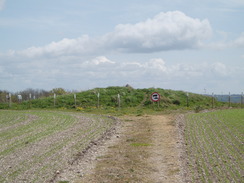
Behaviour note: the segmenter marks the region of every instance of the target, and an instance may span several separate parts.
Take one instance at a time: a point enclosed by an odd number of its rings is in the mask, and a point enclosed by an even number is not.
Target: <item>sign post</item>
[[[158,106],[159,108],[160,94],[156,92],[155,92],[151,94],[151,97],[150,97],[153,102],[158,102]]]

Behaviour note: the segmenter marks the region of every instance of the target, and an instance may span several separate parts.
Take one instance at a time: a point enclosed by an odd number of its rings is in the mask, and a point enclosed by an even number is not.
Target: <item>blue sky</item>
[[[207,0],[203,1],[197,0],[126,0],[122,1],[106,0],[93,0],[89,1],[77,0],[34,0],[0,0],[0,90],[19,91],[28,88],[36,88],[50,90],[57,87],[80,90],[90,89],[95,87],[122,86],[129,84],[136,88],[158,87],[168,89],[189,91],[199,93],[229,93],[240,93],[244,91],[244,0]]]

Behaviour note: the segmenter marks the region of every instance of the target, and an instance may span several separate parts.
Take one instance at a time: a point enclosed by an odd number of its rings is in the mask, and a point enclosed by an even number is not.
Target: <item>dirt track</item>
[[[85,159],[82,159],[59,175],[57,181],[64,180],[77,183],[97,182],[116,183],[134,182],[167,183],[183,183],[181,175],[180,152],[178,136],[175,120],[171,115],[145,115],[143,116],[128,116],[121,118],[122,122],[115,135],[113,135],[110,139],[105,141],[100,145],[89,150]]]

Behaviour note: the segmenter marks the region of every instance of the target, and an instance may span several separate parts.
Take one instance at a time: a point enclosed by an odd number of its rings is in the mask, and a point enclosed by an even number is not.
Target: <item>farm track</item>
[[[243,110],[226,110],[220,111],[197,114],[188,114],[185,118],[185,129],[184,133],[185,139],[185,146],[187,161],[186,168],[188,169],[187,178],[189,182],[199,183],[202,182],[242,182],[244,174],[244,149],[243,144],[244,140],[243,136],[244,122],[244,115]]]
[[[174,116],[168,115],[145,115],[141,116],[125,116],[121,117],[121,124],[115,135],[92,153],[91,151],[87,158],[70,167],[58,177],[58,180],[67,181],[71,183],[100,183],[104,182],[109,183],[124,183],[128,182],[143,183],[179,183],[183,182],[181,174],[180,153],[179,154],[180,149],[178,139],[176,123],[174,121]]]
[[[77,113],[50,111],[0,111],[0,127],[1,131],[0,140],[1,144],[0,145],[0,182],[37,182],[47,182],[52,181],[55,176],[57,171],[60,171],[67,166],[75,161],[77,155],[87,148],[91,142],[99,138],[115,125],[115,120],[104,116],[88,115]]]

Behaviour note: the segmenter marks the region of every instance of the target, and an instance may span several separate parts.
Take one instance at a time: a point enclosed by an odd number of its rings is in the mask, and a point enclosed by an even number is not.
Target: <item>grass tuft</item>
[[[136,147],[147,146],[151,146],[151,144],[145,143],[132,143],[129,145]]]

